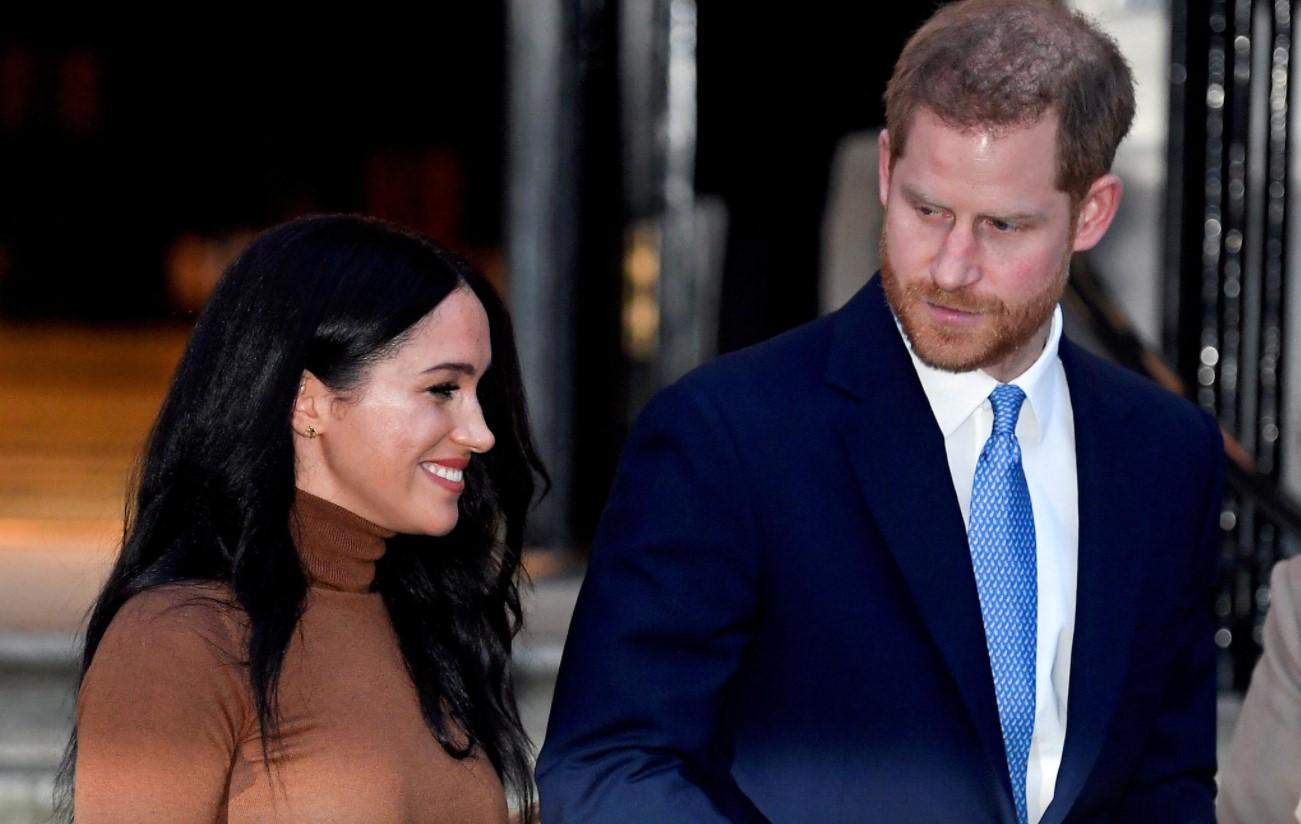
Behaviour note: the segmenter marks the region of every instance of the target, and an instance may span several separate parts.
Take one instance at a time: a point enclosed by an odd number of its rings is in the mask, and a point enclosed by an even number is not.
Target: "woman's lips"
[[[455,458],[421,462],[420,467],[432,481],[450,491],[459,493],[465,489],[464,476],[464,470],[470,461],[465,458]]]

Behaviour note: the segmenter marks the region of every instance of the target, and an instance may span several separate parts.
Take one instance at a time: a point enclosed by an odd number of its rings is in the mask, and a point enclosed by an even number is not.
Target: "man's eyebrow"
[[[1015,224],[1035,224],[1043,221],[1046,217],[1042,212],[1034,211],[1026,211],[1024,212],[1018,212],[999,214],[991,213],[984,216],[990,219]]]
[[[927,194],[907,183],[903,183],[900,188],[901,192],[905,199],[913,203],[931,203],[931,198]]]
[[[422,370],[422,374],[436,371],[450,371],[463,374],[469,377],[476,375],[478,370],[472,364],[460,362],[445,362],[427,368]]]
[[[980,216],[985,218],[1009,223],[1032,224],[1042,222],[1047,216],[1040,211],[1028,210],[1003,213],[988,212]],[[915,205],[919,204],[938,205],[928,194],[910,184],[905,183],[900,186],[901,195],[909,202]]]

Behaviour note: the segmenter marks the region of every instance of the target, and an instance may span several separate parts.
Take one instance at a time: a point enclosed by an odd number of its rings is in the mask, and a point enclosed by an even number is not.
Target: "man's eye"
[[[990,226],[1000,233],[1005,232],[1011,232],[1016,231],[1019,227],[1016,225],[1007,221],[993,219],[988,220]]]

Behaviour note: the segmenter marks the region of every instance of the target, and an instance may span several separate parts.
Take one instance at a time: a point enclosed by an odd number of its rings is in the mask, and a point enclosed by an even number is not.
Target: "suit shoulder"
[[[1069,348],[1063,350],[1064,359],[1084,381],[1084,390],[1104,393],[1129,407],[1140,424],[1151,428],[1154,436],[1162,439],[1181,442],[1186,446],[1200,439],[1216,440],[1215,450],[1220,450],[1218,426],[1211,415],[1184,398],[1144,376],[1088,352],[1077,345],[1069,344]]]
[[[775,431],[808,419],[810,405],[820,396],[832,333],[831,317],[823,317],[760,343],[719,357],[692,370],[672,384],[659,390],[641,411],[630,434],[633,439],[668,437],[687,440],[697,450],[712,450],[730,442],[735,450]]]
[[[802,325],[759,343],[718,357],[694,369],[676,383],[679,389],[689,394],[731,397],[737,392],[751,392],[772,387],[774,381],[780,381],[787,392],[792,383],[799,385],[801,381],[820,381],[831,341],[835,313]]]

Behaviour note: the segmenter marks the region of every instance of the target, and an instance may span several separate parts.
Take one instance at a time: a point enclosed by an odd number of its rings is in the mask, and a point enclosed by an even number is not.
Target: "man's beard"
[[[890,260],[886,232],[884,226],[880,236],[881,281],[888,301],[917,357],[929,367],[952,372],[963,372],[988,367],[1002,362],[1033,339],[1050,318],[1064,290],[1067,280],[1074,236],[1072,231],[1056,277],[1045,288],[1022,303],[1010,305],[993,296],[981,295],[970,286],[951,291],[940,288],[928,277],[909,284],[901,284]],[[926,316],[925,303],[984,316],[978,329],[956,330],[940,326]]]

